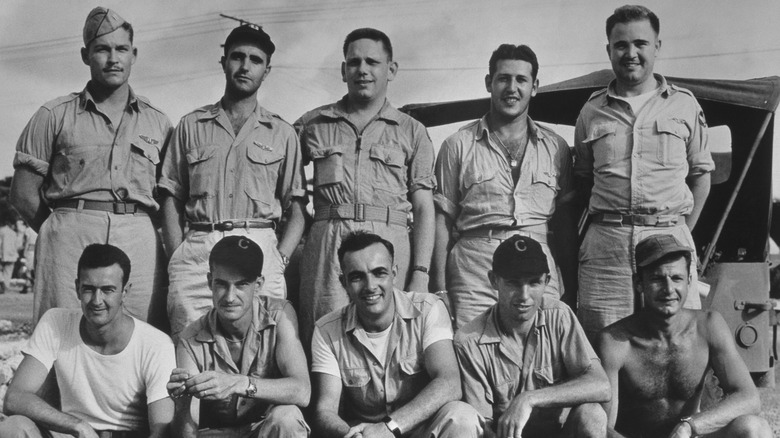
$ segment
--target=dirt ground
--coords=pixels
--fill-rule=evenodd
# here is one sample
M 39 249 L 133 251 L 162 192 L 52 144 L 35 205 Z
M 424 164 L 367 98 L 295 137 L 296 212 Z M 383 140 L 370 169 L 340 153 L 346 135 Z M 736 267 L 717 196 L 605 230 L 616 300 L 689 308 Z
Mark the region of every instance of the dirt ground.
M 29 332 L 32 315 L 32 294 L 21 294 L 14 291 L 0 295 L 0 320 L 12 321 L 13 325 L 12 333 L 0 334 L 0 348 L 5 343 L 16 342 L 19 337 Z M 762 407 L 762 417 L 766 418 L 772 426 L 775 437 L 780 438 L 780 366 L 775 366 L 775 380 L 778 386 L 774 388 L 760 388 Z

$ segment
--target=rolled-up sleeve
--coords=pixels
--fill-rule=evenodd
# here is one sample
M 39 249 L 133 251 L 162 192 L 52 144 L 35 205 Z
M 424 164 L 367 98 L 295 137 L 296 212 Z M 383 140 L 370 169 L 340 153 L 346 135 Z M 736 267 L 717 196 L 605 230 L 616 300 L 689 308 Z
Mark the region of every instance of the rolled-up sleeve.
M 308 201 L 306 194 L 306 186 L 301 149 L 298 137 L 293 129 L 285 123 L 285 127 L 291 131 L 287 136 L 285 141 L 286 159 L 280 175 L 277 182 L 278 197 L 281 202 L 283 211 L 287 209 L 294 198 L 299 198 L 305 205 Z
M 161 174 L 157 185 L 159 191 L 164 191 L 181 201 L 187 201 L 188 193 L 188 181 L 189 175 L 185 149 L 187 145 L 186 124 L 185 119 L 182 119 L 172 134 L 171 139 L 163 159 Z
M 434 202 L 437 209 L 454 221 L 459 216 L 459 179 L 461 158 L 458 153 L 457 145 L 452 138 L 448 138 L 443 142 L 436 160 L 435 174 L 438 184 L 436 192 L 434 195 Z
M 695 107 L 696 113 L 691 120 L 695 120 L 692 127 L 690 127 L 692 132 L 687 145 L 687 158 L 689 169 L 688 176 L 693 176 L 711 172 L 716 168 L 709 148 L 706 122 L 704 113 L 697 101 Z
M 410 193 L 420 189 L 434 190 L 436 187 L 436 179 L 434 173 L 434 152 L 432 143 L 425 127 L 418 122 L 413 124 L 413 149 L 412 154 L 408 168 L 407 188 Z
M 49 108 L 41 107 L 33 116 L 24 129 L 17 143 L 16 152 L 13 163 L 14 168 L 25 167 L 40 175 L 45 177 L 48 171 L 57 129 L 56 124 L 56 119 L 53 113 Z
M 591 146 L 585 142 L 587 135 L 585 124 L 581 113 L 575 125 L 574 144 L 574 160 L 573 173 L 576 178 L 593 180 L 593 170 L 594 160 Z

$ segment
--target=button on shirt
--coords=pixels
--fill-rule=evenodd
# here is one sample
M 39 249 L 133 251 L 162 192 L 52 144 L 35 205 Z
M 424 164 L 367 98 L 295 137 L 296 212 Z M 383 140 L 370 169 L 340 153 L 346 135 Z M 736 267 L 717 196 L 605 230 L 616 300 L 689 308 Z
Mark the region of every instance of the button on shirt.
M 129 102 L 118 127 L 114 126 L 108 117 L 99 110 L 86 87 L 82 92 L 68 95 L 44 104 L 31 119 L 20 136 L 14 161 L 14 168 L 25 167 L 45 178 L 43 195 L 47 201 L 74 198 L 97 201 L 114 201 L 137 202 L 154 209 L 159 207 L 154 198 L 157 167 L 160 161 L 160 153 L 169 137 L 173 127 L 167 117 L 144 98 L 137 95 L 130 89 Z
M 589 369 L 591 362 L 598 359 L 571 309 L 563 303 L 555 299 L 546 296 L 535 317 L 533 330 L 528 336 L 522 352 L 511 351 L 509 346 L 515 342 L 500 330 L 498 304 L 494 306 L 466 325 L 457 333 L 454 343 L 460 364 L 463 388 L 463 400 L 473 406 L 485 418 L 497 421 L 506 410 L 513 398 L 522 392 L 544 388 L 581 375 Z M 561 409 L 534 410 L 529 423 L 540 421 L 544 423 L 557 421 Z M 533 367 L 527 373 L 523 373 L 524 361 Z M 524 357 L 522 362 L 518 360 L 518 356 Z M 528 375 L 523 382 L 523 374 Z
M 294 197 L 306 199 L 305 184 L 298 139 L 293 128 L 278 116 L 258 105 L 236 136 L 223 106 L 219 102 L 198 109 L 184 116 L 174 132 L 169 149 L 165 156 L 159 186 L 176 198 L 186 202 L 186 220 L 193 222 L 216 222 L 234 219 L 249 219 L 278 220 Z
M 284 307 L 292 305 L 285 300 L 264 296 L 254 298 L 253 320 L 252 325 L 244 340 L 240 365 L 233 361 L 226 339 L 217 329 L 217 316 L 214 308 L 183 331 L 177 348 L 186 352 L 196 362 L 199 372 L 210 371 L 217 371 L 230 374 L 250 376 L 260 378 L 276 379 L 282 377 L 276 361 L 277 324 L 284 316 Z M 266 413 L 269 403 L 234 395 L 218 401 L 200 400 L 200 428 L 215 428 L 244 425 L 259 421 Z
M 564 139 L 549 129 L 537 125 L 528 117 L 529 139 L 527 148 L 521 162 L 520 176 L 516 185 L 513 179 L 510 164 L 503 149 L 492 141 L 486 115 L 480 120 L 470 123 L 445 140 L 440 150 L 436 163 L 437 192 L 434 198 L 437 207 L 455 221 L 455 225 L 459 231 L 463 231 L 488 226 L 524 226 L 546 224 L 554 212 L 557 203 L 561 203 L 572 190 L 570 182 L 572 161 L 570 150 Z
M 338 102 L 318 108 L 302 116 L 295 124 L 301 140 L 305 163 L 314 162 L 314 208 L 340 204 L 366 204 L 384 207 L 388 206 L 398 211 L 411 211 L 411 205 L 407 198 L 409 193 L 419 189 L 433 189 L 436 184 L 433 173 L 434 153 L 432 144 L 424 126 L 416 120 L 392 107 L 387 101 L 376 116 L 367 124 L 361 134 L 349 120 L 345 97 Z
M 594 93 L 581 111 L 575 127 L 575 176 L 592 179 L 594 183 L 588 212 L 597 213 L 686 215 L 693 210 L 693 196 L 685 181 L 686 177 L 714 171 L 714 164 L 707 142 L 706 123 L 700 106 L 690 91 L 668 84 L 663 76 L 654 75 L 661 84 L 656 93 L 635 115 L 629 104 L 615 95 L 613 81 L 607 89 Z
M 434 295 L 426 293 L 403 292 L 396 289 L 394 293 L 396 313 L 387 343 L 389 347 L 384 367 L 370 350 L 371 342 L 357 317 L 354 303 L 325 316 L 318 321 L 312 345 L 312 371 L 334 375 L 342 380 L 344 405 L 341 410 L 345 415 L 347 421 L 378 422 L 413 399 L 431 380 L 426 370 L 424 352 L 427 347 L 438 341 L 452 338 L 452 330 L 447 311 L 442 301 Z M 329 366 L 331 362 L 336 362 L 338 367 L 337 376 Z

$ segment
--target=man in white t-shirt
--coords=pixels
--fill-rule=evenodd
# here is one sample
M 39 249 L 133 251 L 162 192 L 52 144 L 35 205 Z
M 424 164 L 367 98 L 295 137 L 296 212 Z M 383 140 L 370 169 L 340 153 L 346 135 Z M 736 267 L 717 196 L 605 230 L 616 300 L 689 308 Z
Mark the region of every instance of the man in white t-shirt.
M 350 304 L 323 317 L 316 323 L 312 343 L 312 368 L 315 390 L 313 428 L 324 436 L 363 437 L 476 437 L 482 434 L 481 418 L 472 407 L 460 401 L 461 395 L 460 375 L 452 344 L 452 330 L 449 316 L 443 302 L 435 294 L 406 292 L 394 289 L 393 282 L 397 271 L 393 257 L 393 245 L 379 236 L 360 231 L 351 233 L 343 241 L 337 253 L 342 271 L 341 280 L 351 300 Z
M 81 438 L 125 438 L 166 436 L 173 414 L 173 405 L 165 388 L 171 371 L 175 367 L 175 355 L 172 342 L 165 334 L 126 313 L 123 306 L 126 295 L 130 293 L 130 259 L 121 249 L 107 244 L 94 244 L 86 247 L 78 262 L 76 289 L 82 310 L 59 308 L 50 309 L 39 322 L 27 347 L 23 349 L 24 357 L 8 390 L 5 402 L 5 412 L 11 416 L 0 424 L 0 437 L 48 437 L 73 436 Z M 61 400 L 59 409 L 46 401 L 39 395 L 51 368 L 55 369 Z

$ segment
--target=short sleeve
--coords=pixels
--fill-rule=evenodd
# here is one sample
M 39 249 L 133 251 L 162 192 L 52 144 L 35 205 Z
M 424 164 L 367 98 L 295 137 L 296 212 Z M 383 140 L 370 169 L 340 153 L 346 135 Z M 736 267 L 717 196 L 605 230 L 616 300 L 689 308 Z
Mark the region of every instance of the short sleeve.
M 694 116 L 693 126 L 691 128 L 692 133 L 687 145 L 687 158 L 689 169 L 688 175 L 699 175 L 711 172 L 716 168 L 711 153 L 708 142 L 708 134 L 706 121 L 704 113 L 699 104 L 695 101 L 695 108 L 697 113 Z
M 305 204 L 309 201 L 306 196 L 305 177 L 303 167 L 301 150 L 298 137 L 290 127 L 286 123 L 283 127 L 292 132 L 286 136 L 285 143 L 285 162 L 278 179 L 277 195 L 282 204 L 282 209 L 286 210 L 289 206 L 293 198 L 303 199 Z
M 159 190 L 162 190 L 179 200 L 186 201 L 188 197 L 189 183 L 189 171 L 186 159 L 187 132 L 186 125 L 186 118 L 182 118 L 180 122 L 174 130 L 162 161 L 162 165 L 160 177 L 157 185 Z
M 455 341 L 455 350 L 461 373 L 461 378 L 463 397 L 463 401 L 475 408 L 482 416 L 488 420 L 492 419 L 493 413 L 492 403 L 487 399 L 487 395 L 491 392 L 491 388 L 487 383 L 485 373 L 477 370 L 484 369 L 484 365 L 480 366 L 475 363 L 481 356 L 476 354 L 472 354 L 467 339 L 466 343 Z
M 145 345 L 144 372 L 144 380 L 146 387 L 146 396 L 147 404 L 163 399 L 169 396 L 166 387 L 172 371 L 176 366 L 175 351 L 172 341 L 160 332 L 148 336 L 144 336 Z M 137 326 L 140 321 L 136 321 Z
M 459 201 L 460 185 L 459 178 L 461 161 L 457 149 L 457 143 L 458 132 L 445 140 L 441 146 L 436 160 L 435 169 L 435 175 L 437 182 L 437 189 L 434 195 L 434 202 L 437 209 L 454 221 L 459 214 Z
M 47 370 L 51 369 L 56 359 L 62 340 L 61 336 L 67 335 L 67 314 L 65 314 L 59 309 L 49 309 L 42 317 L 38 323 L 27 345 L 22 351 L 25 354 L 32 356 L 43 364 Z
M 593 180 L 593 168 L 594 160 L 592 150 L 589 145 L 585 141 L 587 134 L 585 123 L 582 112 L 581 112 L 576 122 L 574 137 L 574 158 L 573 173 L 576 178 Z
M 587 338 L 584 331 L 576 317 L 571 309 L 567 307 L 558 312 L 560 332 L 559 333 L 562 357 L 566 370 L 567 375 L 572 378 L 580 375 L 586 371 L 590 367 L 592 360 L 599 360 L 595 352 Z
M 570 201 L 574 191 L 574 187 L 572 181 L 573 162 L 570 148 L 567 142 L 562 137 L 556 136 L 558 148 L 558 164 L 558 174 L 559 172 L 558 182 L 560 190 L 557 196 L 556 203 L 559 205 Z
M 312 372 L 316 372 L 331 375 L 341 379 L 340 369 L 339 368 L 337 359 L 334 354 L 331 347 L 325 340 L 319 327 L 315 327 L 313 334 L 311 347 L 312 359 Z
M 420 189 L 434 190 L 436 186 L 436 180 L 434 174 L 434 152 L 432 143 L 425 127 L 417 121 L 412 120 L 412 155 L 408 167 L 408 173 L 407 188 L 410 193 Z
M 41 107 L 33 116 L 24 129 L 17 143 L 16 152 L 13 164 L 14 168 L 25 167 L 42 176 L 47 175 L 56 134 L 56 121 L 52 110 L 46 107 Z
M 441 340 L 453 340 L 453 334 L 452 326 L 449 315 L 442 299 L 437 299 L 430 309 L 424 319 L 423 336 L 423 351 L 431 345 Z

